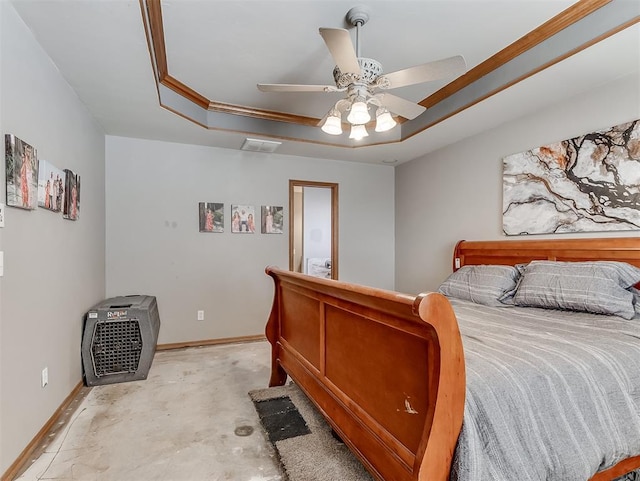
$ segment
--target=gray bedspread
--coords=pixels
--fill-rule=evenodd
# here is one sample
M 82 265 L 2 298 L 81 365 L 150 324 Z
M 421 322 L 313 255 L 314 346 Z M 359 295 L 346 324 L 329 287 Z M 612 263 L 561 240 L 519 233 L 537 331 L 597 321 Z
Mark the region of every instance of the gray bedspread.
M 488 307 L 450 298 L 458 319 L 465 351 L 467 386 L 464 420 L 452 469 L 451 481 L 586 481 L 598 471 L 605 469 L 628 457 L 640 455 L 640 320 L 535 308 Z

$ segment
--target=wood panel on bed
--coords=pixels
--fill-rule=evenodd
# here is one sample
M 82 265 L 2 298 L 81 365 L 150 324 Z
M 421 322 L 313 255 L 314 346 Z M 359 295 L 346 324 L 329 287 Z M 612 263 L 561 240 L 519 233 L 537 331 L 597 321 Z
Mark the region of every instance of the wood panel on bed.
M 275 296 L 266 334 L 273 347 L 271 386 L 284 384 L 288 373 L 316 405 L 338 434 L 377 479 L 398 481 L 423 479 L 446 480 L 463 416 L 465 385 L 464 364 L 461 340 L 453 311 L 445 297 L 436 293 L 415 297 L 346 283 L 316 278 L 268 267 L 266 271 L 275 281 Z
M 275 281 L 274 301 L 265 333 L 272 346 L 272 369 L 270 386 L 283 385 L 289 375 L 293 378 L 372 475 L 379 481 L 445 481 L 449 479 L 450 466 L 462 422 L 465 391 L 465 371 L 462 343 L 455 315 L 447 299 L 436 293 L 421 294 L 415 297 L 353 284 L 316 278 L 268 267 L 266 271 Z M 516 264 L 542 259 L 562 261 L 613 260 L 626 262 L 640 267 L 640 238 L 608 238 L 603 239 L 520 240 L 514 241 L 459 241 L 454 250 L 454 270 L 464 265 L 485 264 Z M 610 481 L 627 472 L 640 468 L 640 457 L 634 457 L 594 476 L 591 481 Z

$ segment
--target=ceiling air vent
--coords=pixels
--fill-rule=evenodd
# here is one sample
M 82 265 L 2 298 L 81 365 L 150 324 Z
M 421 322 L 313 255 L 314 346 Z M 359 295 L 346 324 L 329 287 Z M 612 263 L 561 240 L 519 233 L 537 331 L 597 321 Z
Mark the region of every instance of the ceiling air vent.
M 264 140 L 258 139 L 246 138 L 241 148 L 241 150 L 256 152 L 272 153 L 280 146 L 282 142 Z

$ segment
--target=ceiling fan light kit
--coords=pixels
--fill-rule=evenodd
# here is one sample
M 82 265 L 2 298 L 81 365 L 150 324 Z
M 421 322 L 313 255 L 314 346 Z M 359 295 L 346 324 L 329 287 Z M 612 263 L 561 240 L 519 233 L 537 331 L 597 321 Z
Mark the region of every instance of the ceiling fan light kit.
M 330 112 L 326 120 L 322 126 L 321 130 L 328 134 L 333 135 L 338 135 L 342 134 L 342 124 L 341 115 L 339 111 L 334 108 Z
M 364 98 L 359 98 L 352 103 L 347 119 L 348 122 L 353 125 L 360 125 L 368 123 L 371 119 L 368 106 Z
M 342 117 L 346 113 L 346 120 L 351 126 L 350 139 L 359 140 L 369 135 L 364 125 L 371 121 L 370 105 L 376 106 L 376 132 L 385 132 L 395 127 L 397 123 L 391 113 L 412 120 L 422 114 L 426 109 L 417 103 L 386 93 L 376 93 L 377 89 L 386 90 L 461 75 L 466 67 L 463 56 L 457 56 L 412 67 L 387 74 L 383 73 L 382 65 L 374 59 L 360 57 L 359 28 L 368 22 L 369 10 L 363 6 L 357 6 L 347 11 L 346 20 L 356 28 L 355 49 L 348 30 L 336 28 L 320 28 L 319 32 L 322 37 L 336 64 L 333 73 L 335 85 L 257 84 L 258 89 L 265 92 L 346 92 L 346 98 L 340 100 L 331 108 L 321 126 L 322 131 L 331 135 L 342 135 Z
M 369 135 L 364 125 L 352 125 L 351 130 L 349 137 L 351 139 L 356 140 L 356 141 L 368 136 Z
M 389 110 L 384 107 L 379 107 L 376 112 L 376 124 L 375 131 L 380 133 L 381 132 L 385 132 L 392 129 L 397 123 L 393 118 Z
M 340 108 L 351 111 L 347 117 L 348 122 L 352 125 L 350 139 L 360 140 L 368 135 L 365 124 L 371 120 L 367 104 L 363 102 L 351 104 L 349 101 L 342 99 L 329 112 L 320 129 L 329 135 L 338 135 L 342 134 L 342 113 Z M 383 106 L 379 106 L 376 110 L 376 122 L 375 131 L 379 133 L 388 131 L 395 127 L 397 123 L 387 108 Z M 354 127 L 359 127 L 355 130 L 361 134 L 354 134 Z M 374 97 L 372 103 L 378 103 Z

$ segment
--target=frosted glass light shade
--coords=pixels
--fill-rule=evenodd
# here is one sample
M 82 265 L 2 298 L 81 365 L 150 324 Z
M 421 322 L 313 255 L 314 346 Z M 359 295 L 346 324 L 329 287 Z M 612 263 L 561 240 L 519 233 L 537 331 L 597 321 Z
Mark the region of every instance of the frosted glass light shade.
M 384 109 L 380 114 L 377 114 L 375 132 L 385 132 L 392 129 L 397 123 L 393 118 L 388 110 Z
M 351 127 L 351 131 L 349 137 L 350 139 L 359 140 L 369 135 L 364 125 L 354 125 Z
M 321 130 L 328 134 L 333 135 L 339 135 L 342 133 L 341 118 L 332 114 L 332 115 L 328 116 L 326 120 L 321 128 Z
M 367 103 L 359 101 L 352 104 L 349 114 L 347 118 L 348 122 L 354 125 L 358 125 L 365 124 L 371 120 L 371 117 L 369 113 Z

